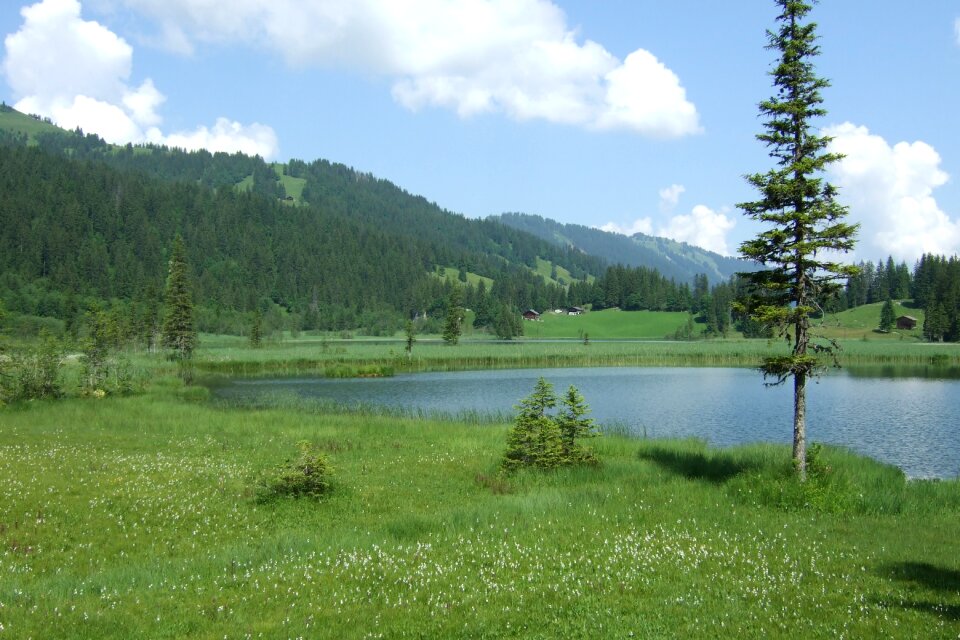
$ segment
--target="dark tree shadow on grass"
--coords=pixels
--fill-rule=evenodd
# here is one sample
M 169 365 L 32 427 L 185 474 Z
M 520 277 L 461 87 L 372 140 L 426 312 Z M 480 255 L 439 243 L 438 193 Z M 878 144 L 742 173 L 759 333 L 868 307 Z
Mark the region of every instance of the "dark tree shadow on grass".
M 910 599 L 897 603 L 900 607 L 937 616 L 952 621 L 960 621 L 960 604 L 956 604 L 960 590 L 960 570 L 942 567 L 924 562 L 902 562 L 885 565 L 880 572 L 882 576 L 909 583 L 926 590 L 942 592 L 945 597 L 953 596 L 954 603 L 929 599 Z
M 656 446 L 650 446 L 642 449 L 639 453 L 639 458 L 653 461 L 660 466 L 675 474 L 691 479 L 721 484 L 746 471 L 751 470 L 753 466 L 734 459 L 730 456 L 723 453 L 715 453 L 709 454 L 702 451 L 686 451 Z
M 934 590 L 950 592 L 954 594 L 960 593 L 960 570 L 942 567 L 924 562 L 902 562 L 887 565 L 883 567 L 885 574 L 894 579 L 906 582 L 911 582 L 923 587 Z

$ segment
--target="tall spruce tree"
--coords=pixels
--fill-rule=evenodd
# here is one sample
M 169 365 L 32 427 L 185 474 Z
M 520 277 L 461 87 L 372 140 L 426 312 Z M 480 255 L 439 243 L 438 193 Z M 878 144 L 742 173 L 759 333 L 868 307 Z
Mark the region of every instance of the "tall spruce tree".
M 172 349 L 174 357 L 181 367 L 181 374 L 188 383 L 192 380 L 190 360 L 197 343 L 197 336 L 194 328 L 193 315 L 193 304 L 189 281 L 185 247 L 182 238 L 179 234 L 174 238 L 164 296 L 165 313 L 162 329 L 162 346 Z
M 794 378 L 793 460 L 800 479 L 806 478 L 806 383 L 822 364 L 816 354 L 833 350 L 835 343 L 819 343 L 810 331 L 810 317 L 819 303 L 840 289 L 839 282 L 856 273 L 856 268 L 829 259 L 837 253 L 852 250 L 858 226 L 842 222 L 847 210 L 835 201 L 836 189 L 821 177 L 826 167 L 842 157 L 827 150 L 830 138 L 818 135 L 812 120 L 825 115 L 820 91 L 830 84 L 815 74 L 812 61 L 819 53 L 815 23 L 804 21 L 812 5 L 799 0 L 775 0 L 780 12 L 777 31 L 768 31 L 768 48 L 779 52 L 772 73 L 775 96 L 759 104 L 760 114 L 767 119 L 757 139 L 766 144 L 776 164 L 772 170 L 747 176 L 748 181 L 760 192 L 760 199 L 738 205 L 748 217 L 770 226 L 756 237 L 741 244 L 741 255 L 768 268 L 742 275 L 749 284 L 739 306 L 757 320 L 774 327 L 793 345 L 790 355 L 766 358 L 760 368 L 765 377 L 774 377 L 777 385 Z
M 445 343 L 449 345 L 456 345 L 459 341 L 462 331 L 462 323 L 465 313 L 463 307 L 463 294 L 461 288 L 455 285 L 452 290 L 447 300 L 444 327 L 442 333 L 442 337 Z
M 893 328 L 895 321 L 895 310 L 891 299 L 887 298 L 882 307 L 881 310 L 879 325 L 879 331 L 888 332 Z

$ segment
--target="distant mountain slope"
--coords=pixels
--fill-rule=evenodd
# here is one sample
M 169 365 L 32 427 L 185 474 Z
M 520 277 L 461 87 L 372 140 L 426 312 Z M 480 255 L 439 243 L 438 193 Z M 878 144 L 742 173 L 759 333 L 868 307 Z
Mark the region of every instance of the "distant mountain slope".
M 19 138 L 21 142 L 34 142 L 38 134 L 47 133 L 64 132 L 49 121 L 26 115 L 5 104 L 0 104 L 0 138 L 7 138 L 14 141 Z
M 489 218 L 519 230 L 525 231 L 560 246 L 575 248 L 585 253 L 603 258 L 609 262 L 623 264 L 627 266 L 654 268 L 664 275 L 680 282 L 691 282 L 696 274 L 705 273 L 713 284 L 725 281 L 738 271 L 747 271 L 753 269 L 750 264 L 687 244 L 665 238 L 650 236 L 640 233 L 631 237 L 574 224 L 563 224 L 540 216 L 518 213 L 506 213 Z
M 414 312 L 436 317 L 454 285 L 433 275 L 438 266 L 485 278 L 485 293 L 495 306 L 550 308 L 567 305 L 567 287 L 536 272 L 540 268 L 569 280 L 602 275 L 605 261 L 491 220 L 474 220 L 452 213 L 385 180 L 327 160 L 271 165 L 259 157 L 202 151 L 189 152 L 157 146 L 109 145 L 95 135 L 70 132 L 4 107 L 0 116 L 0 297 L 10 312 L 69 319 L 92 303 L 153 301 L 162 288 L 170 243 L 177 232 L 183 236 L 194 277 L 194 292 L 201 310 L 201 328 L 219 331 L 236 314 L 278 305 L 290 313 L 313 318 L 305 328 L 340 329 L 374 325 L 397 329 Z M 466 302 L 477 306 L 479 285 L 473 299 L 468 287 Z

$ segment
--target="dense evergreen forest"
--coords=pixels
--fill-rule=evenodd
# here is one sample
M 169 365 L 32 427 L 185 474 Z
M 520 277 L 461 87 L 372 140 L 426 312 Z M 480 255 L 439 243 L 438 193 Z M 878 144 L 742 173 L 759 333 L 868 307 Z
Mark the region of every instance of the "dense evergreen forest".
M 499 237 L 485 239 L 492 251 L 484 253 L 470 247 L 482 237 L 465 233 L 441 242 L 443 231 L 429 230 L 434 221 L 421 222 L 419 232 L 412 214 L 404 219 L 405 233 L 375 221 L 375 205 L 351 204 L 347 193 L 338 206 L 292 206 L 256 191 L 239 192 L 232 184 L 212 187 L 192 181 L 161 180 L 138 170 L 118 170 L 101 161 L 71 159 L 36 147 L 9 146 L 0 150 L 0 259 L 0 293 L 9 311 L 68 320 L 92 301 L 139 301 L 151 307 L 162 287 L 170 245 L 176 233 L 181 233 L 186 243 L 202 330 L 241 331 L 237 314 L 255 310 L 297 317 L 301 328 L 393 330 L 415 312 L 430 317 L 442 306 L 454 284 L 431 275 L 435 266 L 450 266 L 494 279 L 489 295 L 517 307 L 566 303 L 565 288 L 545 280 L 511 256 L 563 258 L 536 239 L 505 228 Z M 568 263 L 573 270 L 601 269 L 599 260 Z
M 763 334 L 730 311 L 741 286 L 736 278 L 712 283 L 704 272 L 690 280 L 668 277 L 656 267 L 613 265 L 568 243 L 554 243 L 493 218 L 469 221 L 389 182 L 327 160 L 270 165 L 258 157 L 147 146 L 113 146 L 94 135 L 48 128 L 30 134 L 0 128 L 0 299 L 7 311 L 74 333 L 89 309 L 109 309 L 128 338 L 147 338 L 156 332 L 164 278 L 174 236 L 183 235 L 197 306 L 198 329 L 211 332 L 246 333 L 256 313 L 267 330 L 361 330 L 373 334 L 394 333 L 410 318 L 417 318 L 422 330 L 438 332 L 453 289 L 459 287 L 464 306 L 475 311 L 475 326 L 494 331 L 505 315 L 574 305 L 602 309 L 689 311 L 705 324 L 708 335 L 726 335 L 734 328 L 752 336 Z M 827 313 L 888 299 L 913 298 L 929 319 L 924 334 L 931 340 L 960 340 L 960 269 L 955 258 L 926 256 L 913 268 L 892 261 L 864 264 L 839 297 L 822 302 Z M 549 278 L 536 272 L 544 261 L 552 267 Z M 299 193 L 288 195 L 285 186 L 296 183 Z

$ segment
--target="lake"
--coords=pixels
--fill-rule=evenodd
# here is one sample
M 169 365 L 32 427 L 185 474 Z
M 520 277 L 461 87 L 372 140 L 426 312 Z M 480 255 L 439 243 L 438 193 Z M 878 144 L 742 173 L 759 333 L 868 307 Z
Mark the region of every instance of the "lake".
M 552 382 L 559 397 L 571 383 L 582 392 L 597 422 L 648 437 L 698 437 L 718 447 L 761 441 L 789 444 L 792 440 L 792 380 L 780 387 L 766 387 L 756 370 L 740 368 L 643 367 L 639 368 L 583 368 L 496 370 L 405 374 L 389 378 L 343 380 L 312 377 L 231 380 L 213 387 L 217 398 L 250 400 L 262 394 L 288 394 L 346 405 L 376 405 L 419 412 L 446 414 L 497 412 L 510 415 L 519 400 L 529 394 L 540 375 Z M 836 371 L 808 385 L 808 441 L 840 445 L 900 467 L 911 478 L 952 478 L 960 475 L 960 382 L 956 371 L 913 370 L 875 368 Z

